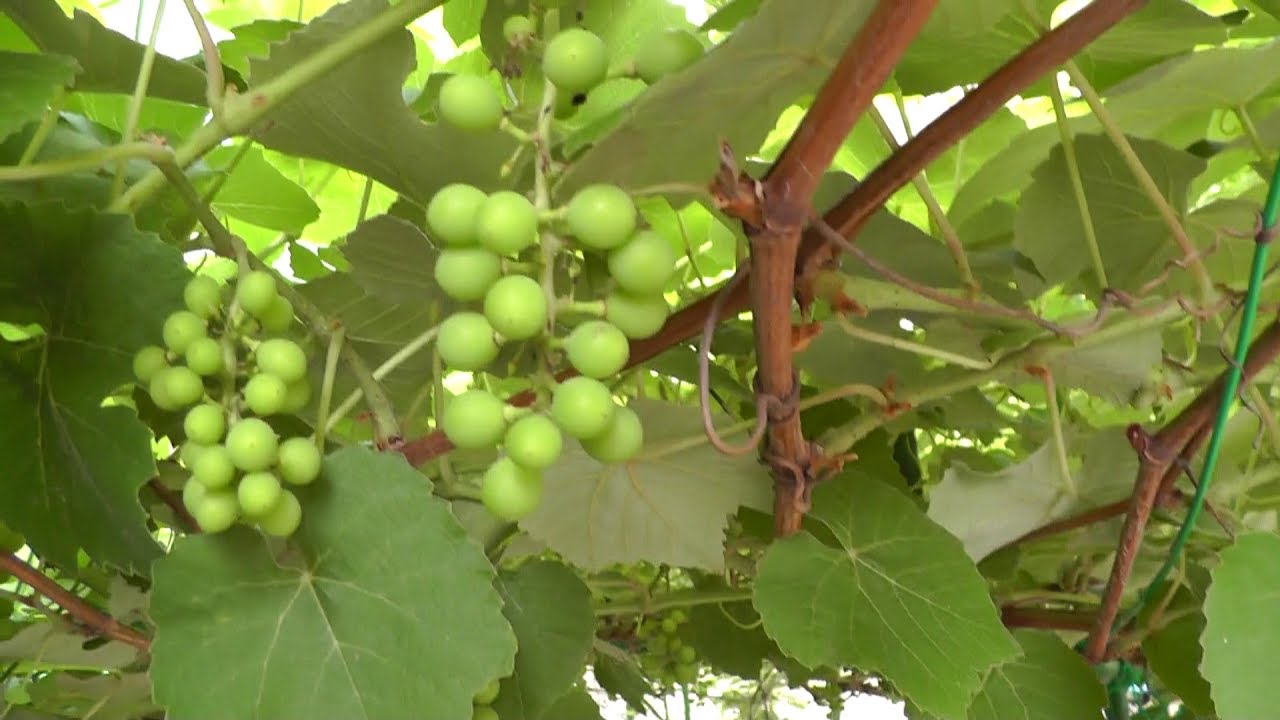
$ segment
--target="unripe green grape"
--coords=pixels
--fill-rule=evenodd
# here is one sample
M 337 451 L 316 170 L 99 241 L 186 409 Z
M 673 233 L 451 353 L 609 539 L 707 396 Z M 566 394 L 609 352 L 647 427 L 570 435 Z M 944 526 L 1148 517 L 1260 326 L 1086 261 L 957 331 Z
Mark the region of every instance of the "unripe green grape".
M 206 489 L 194 507 L 189 509 L 193 517 L 203 532 L 207 534 L 217 534 L 230 528 L 239 517 L 239 508 L 236 495 L 229 490 L 210 490 Z
M 694 662 L 697 656 L 697 652 L 693 647 L 687 646 L 683 646 L 677 651 L 676 655 L 677 661 L 683 664 L 690 664 Z
M 290 414 L 299 412 L 305 408 L 311 397 L 312 388 L 309 380 L 305 378 L 287 385 L 285 400 L 281 408 L 281 412 Z
M 255 414 L 261 416 L 269 416 L 277 413 L 281 410 L 287 396 L 287 386 L 280 378 L 269 373 L 262 373 L 252 376 L 242 390 L 245 405 Z
M 661 329 L 670 313 L 670 306 L 661 294 L 637 296 L 616 289 L 605 298 L 605 319 L 617 327 L 630 339 L 645 339 L 653 336 Z
M 540 471 L 522 467 L 509 458 L 503 457 L 494 462 L 485 473 L 482 480 L 481 499 L 486 508 L 496 517 L 509 522 L 515 522 L 527 516 L 535 510 L 541 501 L 543 482 L 543 478 Z
M 697 666 L 690 664 L 680 664 L 676 666 L 674 673 L 675 680 L 683 684 L 690 684 L 697 680 Z
M 261 517 L 257 518 L 257 524 L 267 534 L 278 537 L 288 537 L 294 534 L 299 527 L 302 513 L 300 504 L 296 496 L 286 489 L 281 491 L 280 495 L 275 505 Z
M 471 720 L 500 720 L 500 717 L 492 707 L 487 705 L 473 705 Z
M 622 289 L 635 295 L 655 295 L 661 293 L 674 272 L 677 259 L 675 251 L 663 236 L 651 230 L 638 231 L 623 245 L 609 252 L 607 262 L 610 274 Z
M 563 447 L 563 437 L 560 429 L 550 418 L 541 414 L 525 415 L 511 424 L 503 438 L 503 445 L 508 456 L 519 465 L 536 470 L 542 470 L 551 466 L 560 457 Z
M 203 382 L 199 376 L 189 368 L 182 366 L 175 366 L 166 369 L 153 378 L 153 383 L 159 382 L 163 387 L 162 394 L 169 404 L 168 408 L 161 404 L 159 399 L 155 397 L 155 388 L 153 384 L 152 391 L 153 399 L 160 408 L 167 410 L 175 410 L 191 406 L 200 400 L 204 395 L 204 389 Z
M 198 456 L 194 464 L 190 466 L 192 477 L 205 487 L 209 489 L 217 489 L 229 487 L 236 477 L 236 468 L 226 448 L 220 444 L 204 449 Z
M 258 345 L 254 352 L 255 361 L 261 371 L 275 376 L 286 384 L 296 382 L 304 378 L 307 370 L 307 359 L 303 350 L 294 341 L 284 338 L 273 338 L 264 341 Z
M 470 247 L 444 249 L 437 258 L 434 269 L 434 276 L 439 286 L 449 297 L 461 302 L 469 302 L 481 299 L 492 285 L 500 278 L 502 273 L 501 258 L 495 253 L 485 248 Z
M 606 430 L 598 436 L 580 441 L 584 449 L 591 457 L 605 464 L 617 464 L 629 461 L 636 457 L 643 448 L 644 440 L 642 423 L 636 412 L 628 407 L 617 407 Z
M 551 416 L 565 433 L 580 440 L 599 436 L 607 430 L 617 407 L 608 388 L 597 380 L 579 376 L 568 379 L 556 386 L 552 396 Z
M 502 28 L 503 36 L 509 45 L 516 46 L 522 45 L 531 39 L 535 31 L 534 24 L 529 17 L 522 15 L 513 15 L 505 19 Z
M 484 315 L 474 312 L 460 312 L 452 315 L 441 324 L 437 337 L 437 348 L 443 362 L 452 369 L 467 371 L 480 370 L 497 358 L 499 350 L 494 329 Z
M 674 635 L 678 630 L 678 624 L 674 618 L 668 616 L 662 620 L 660 626 L 663 632 L 668 635 Z
M 490 392 L 478 389 L 472 389 L 452 398 L 444 408 L 441 426 L 446 437 L 457 447 L 463 449 L 480 449 L 494 446 L 501 440 L 506 429 L 505 404 Z
M 209 318 L 218 314 L 222 306 L 221 287 L 217 281 L 210 277 L 202 275 L 197 275 L 190 280 L 184 288 L 183 297 L 186 308 L 191 312 L 203 318 Z
M 492 131 L 497 129 L 503 117 L 502 98 L 498 90 L 482 77 L 464 74 L 457 74 L 448 78 L 441 86 L 438 99 L 439 114 L 444 121 L 457 128 L 472 132 Z
M 538 228 L 538 215 L 532 203 L 522 195 L 511 191 L 502 190 L 489 195 L 479 209 L 476 218 L 476 238 L 480 245 L 500 255 L 514 255 L 537 242 Z
M 279 499 L 283 488 L 274 473 L 263 471 L 248 473 L 242 477 L 237 487 L 237 497 L 240 508 L 244 515 L 251 517 L 260 517 L 270 513 Z
M 683 70 L 704 54 L 704 48 L 695 36 L 683 29 L 672 29 L 649 35 L 643 38 L 635 56 L 636 73 L 648 84 L 653 84 L 666 75 Z
M 207 329 L 204 319 L 192 312 L 185 310 L 181 310 L 173 313 L 167 317 L 163 325 L 162 336 L 166 347 L 176 354 L 182 355 L 193 342 L 206 336 Z
M 189 513 L 194 515 L 195 509 L 204 499 L 208 491 L 207 487 L 193 478 L 185 482 L 182 491 L 182 499 L 183 505 Z
M 315 443 L 305 437 L 293 437 L 281 443 L 278 450 L 277 469 L 282 480 L 292 485 L 306 485 L 316 481 L 321 471 L 324 458 Z
M 473 186 L 461 183 L 454 183 L 445 186 L 436 192 L 428 204 L 426 211 L 427 224 L 435 239 L 450 247 L 464 247 L 476 245 L 476 222 L 478 213 L 487 196 L 484 192 Z
M 192 441 L 206 445 L 212 445 L 218 443 L 222 438 L 226 430 L 226 424 L 225 411 L 221 406 L 208 403 L 203 403 L 189 410 L 184 419 L 184 431 L 187 438 Z
M 565 221 L 570 231 L 581 244 L 597 250 L 609 250 L 622 246 L 635 232 L 638 214 L 633 199 L 619 186 L 604 184 L 594 184 L 582 188 L 571 199 L 566 209 Z
M 548 317 L 548 304 L 542 286 L 531 278 L 521 275 L 511 275 L 498 280 L 486 293 L 483 305 L 484 315 L 496 332 L 509 339 L 526 340 L 542 334 L 545 330 Z
M 187 347 L 185 354 L 186 364 L 191 370 L 199 375 L 207 377 L 222 374 L 226 368 L 225 359 L 221 343 L 213 338 L 205 336 L 196 340 Z
M 212 447 L 217 447 L 192 441 L 187 441 L 182 444 L 179 449 L 179 458 L 182 464 L 189 469 L 193 468 L 201 457 Z
M 276 299 L 279 295 L 276 281 L 273 275 L 265 271 L 253 270 L 239 276 L 236 287 L 236 299 L 243 310 L 256 318 L 260 317 L 269 312 Z
M 615 375 L 624 368 L 629 358 L 629 344 L 625 335 L 611 323 L 599 320 L 590 320 L 579 325 L 565 338 L 564 349 L 570 364 L 584 376 L 601 379 Z
M 143 347 L 135 354 L 133 362 L 133 373 L 140 383 L 147 384 L 159 373 L 169 366 L 165 349 L 152 345 Z
M 603 40 L 595 34 L 580 28 L 570 28 L 560 32 L 548 42 L 543 55 L 543 71 L 545 76 L 561 90 L 571 93 L 587 92 L 605 79 L 608 69 L 608 50 Z
M 225 445 L 235 466 L 246 472 L 256 472 L 266 470 L 276 463 L 278 452 L 278 439 L 273 429 L 263 420 L 256 418 L 249 418 L 241 420 L 231 427 L 227 434 Z
M 285 297 L 278 295 L 269 307 L 257 320 L 265 331 L 272 333 L 283 333 L 291 327 L 295 319 L 295 312 L 292 303 Z
M 491 680 L 488 684 L 473 696 L 473 703 L 480 706 L 491 705 L 499 693 L 500 689 L 500 680 L 495 678 Z

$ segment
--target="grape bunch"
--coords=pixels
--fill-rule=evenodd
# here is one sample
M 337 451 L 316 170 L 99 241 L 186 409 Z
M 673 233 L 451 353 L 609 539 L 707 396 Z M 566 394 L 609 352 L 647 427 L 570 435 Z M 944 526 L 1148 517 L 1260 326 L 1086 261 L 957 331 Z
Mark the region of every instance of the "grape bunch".
M 565 434 L 578 441 L 589 455 L 606 464 L 624 463 L 637 455 L 645 442 L 641 420 L 634 410 L 616 401 L 606 382 L 629 364 L 629 342 L 657 334 L 671 312 L 664 291 L 675 271 L 677 256 L 670 243 L 660 234 L 642 226 L 634 199 L 620 186 L 602 183 L 582 187 L 561 207 L 540 206 L 524 195 L 510 190 L 485 191 L 466 183 L 451 183 L 437 191 L 426 206 L 426 227 L 441 249 L 433 275 L 446 295 L 467 306 L 442 321 L 436 340 L 439 357 L 451 371 L 485 371 L 508 343 L 535 343 L 546 369 L 555 369 L 564 359 L 578 375 L 557 383 L 543 372 L 535 384 L 538 399 L 530 408 L 512 408 L 486 389 L 470 389 L 448 401 L 438 424 L 454 446 L 471 451 L 500 446 L 505 453 L 485 471 L 480 496 L 492 515 L 514 522 L 536 510 L 542 496 L 543 472 L 561 457 Z M 609 54 L 603 39 L 583 28 L 563 29 L 541 47 L 543 73 L 557 91 L 578 95 L 589 91 L 609 77 Z M 458 74 L 443 82 L 437 102 L 440 119 L 467 132 L 513 128 L 499 89 L 482 76 Z M 703 52 L 698 39 L 683 31 L 660 32 L 627 66 L 623 74 L 638 75 L 651 82 L 687 66 Z M 550 266 L 567 256 L 570 264 L 584 265 L 591 254 L 603 261 L 611 279 L 603 298 L 591 301 L 558 296 Z M 511 47 L 528 48 L 535 46 L 535 24 L 528 16 L 512 16 L 504 24 L 504 34 Z M 517 128 L 512 134 L 534 143 L 534 135 Z M 571 325 L 559 321 L 563 314 L 583 316 Z M 536 140 L 545 151 L 547 138 Z
M 473 697 L 473 707 L 472 720 L 498 720 L 499 716 L 491 706 L 500 691 L 500 683 L 499 679 L 494 679 Z
M 280 295 L 275 278 L 265 271 L 241 271 L 231 289 L 206 276 L 196 275 L 183 290 L 184 309 L 171 313 L 162 325 L 163 346 L 145 346 L 134 356 L 133 372 L 159 410 L 183 414 L 180 459 L 190 475 L 183 487 L 183 504 L 205 533 L 221 533 L 239 520 L 256 526 L 269 535 L 287 537 L 295 532 L 301 522 L 301 507 L 295 494 L 284 486 L 312 484 L 320 473 L 322 457 L 314 442 L 304 436 L 281 439 L 265 417 L 300 412 L 310 400 L 312 390 L 307 375 L 307 356 L 297 343 L 283 335 L 294 325 L 294 310 L 288 299 Z
M 644 642 L 644 653 L 640 659 L 640 665 L 647 674 L 669 687 L 679 684 L 689 684 L 695 681 L 698 675 L 697 654 L 693 647 L 685 644 L 679 635 L 679 628 L 688 621 L 688 615 L 682 610 L 676 608 L 663 616 L 652 616 L 642 621 L 636 631 L 636 636 Z

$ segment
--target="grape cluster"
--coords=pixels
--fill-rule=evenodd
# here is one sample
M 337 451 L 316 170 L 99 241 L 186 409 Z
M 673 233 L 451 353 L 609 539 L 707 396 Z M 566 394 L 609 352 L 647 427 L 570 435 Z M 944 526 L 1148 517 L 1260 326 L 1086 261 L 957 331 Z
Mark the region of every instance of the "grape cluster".
M 159 410 L 184 413 L 179 458 L 190 474 L 183 488 L 183 503 L 205 533 L 221 533 L 240 519 L 276 537 L 292 535 L 301 522 L 301 508 L 296 496 L 284 484 L 307 485 L 320 474 L 322 456 L 313 441 L 303 437 L 281 439 L 264 417 L 298 412 L 309 402 L 312 390 L 307 376 L 307 357 L 299 345 L 283 335 L 295 321 L 293 305 L 279 293 L 275 278 L 264 271 L 242 271 L 231 289 L 202 274 L 187 282 L 183 295 L 185 308 L 170 314 L 163 324 L 163 346 L 145 346 L 134 357 L 133 372 Z
M 498 720 L 499 716 L 491 706 L 500 691 L 500 683 L 499 679 L 494 679 L 473 697 L 473 707 L 472 720 Z
M 694 682 L 698 676 L 697 653 L 693 647 L 685 644 L 679 636 L 679 628 L 688 621 L 688 616 L 683 610 L 675 609 L 662 616 L 652 616 L 642 621 L 636 631 L 636 636 L 644 642 L 644 653 L 640 659 L 641 668 L 651 677 L 670 687 L 678 683 L 687 684 Z
M 629 361 L 629 341 L 651 337 L 663 326 L 671 310 L 663 292 L 675 269 L 677 255 L 664 236 L 641 226 L 634 199 L 617 185 L 595 184 L 579 189 L 562 208 L 539 207 L 524 195 L 506 189 L 488 193 L 471 185 L 456 182 L 439 189 L 426 206 L 426 225 L 441 250 L 433 272 L 440 288 L 455 301 L 475 304 L 444 319 L 435 340 L 441 360 L 450 370 L 480 372 L 496 360 L 505 343 L 539 343 L 549 367 L 562 358 L 579 374 L 562 382 L 543 381 L 538 400 L 531 408 L 513 409 L 487 390 L 471 389 L 448 401 L 439 425 L 454 446 L 464 449 L 502 448 L 506 452 L 485 471 L 480 497 L 493 515 L 514 522 L 534 511 L 542 498 L 543 472 L 561 456 L 565 434 L 577 440 L 588 454 L 604 463 L 623 463 L 637 455 L 643 444 L 643 428 L 637 413 L 616 401 L 604 381 L 620 373 Z M 542 71 L 558 91 L 579 95 L 592 89 L 608 77 L 609 55 L 603 39 L 585 29 L 571 27 L 556 34 L 542 48 Z M 499 90 L 483 77 L 455 74 L 442 85 L 437 104 L 442 121 L 467 131 L 496 130 L 508 122 Z M 600 255 L 612 280 L 604 298 L 589 303 L 562 299 L 536 277 L 562 248 L 574 262 L 584 262 L 588 254 Z M 690 34 L 671 30 L 655 37 L 656 46 L 639 52 L 630 71 L 651 81 L 687 66 L 703 52 L 700 42 Z M 512 16 L 504 24 L 504 36 L 514 48 L 534 45 L 535 23 L 526 16 Z M 562 309 L 589 315 L 558 337 L 557 311 Z

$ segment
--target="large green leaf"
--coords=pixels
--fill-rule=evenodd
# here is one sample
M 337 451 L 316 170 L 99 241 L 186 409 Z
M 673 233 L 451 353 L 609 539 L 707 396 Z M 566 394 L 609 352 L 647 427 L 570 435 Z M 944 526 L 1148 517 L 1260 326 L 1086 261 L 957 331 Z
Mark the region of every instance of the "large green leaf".
M 493 586 L 494 572 L 478 544 L 468 538 L 445 504 L 432 496 L 427 482 L 398 456 L 355 446 L 330 454 L 315 485 L 297 490 L 304 510 L 301 528 L 282 551 L 254 531 L 238 527 L 222 535 L 182 537 L 167 558 L 157 563 L 150 612 L 156 626 L 151 671 L 156 697 L 175 718 L 320 717 L 377 719 L 414 716 L 429 707 L 432 718 L 470 719 L 472 697 L 492 678 L 510 674 L 516 649 L 513 632 L 501 613 L 501 599 Z
M 44 113 L 49 102 L 59 89 L 70 84 L 79 68 L 73 59 L 57 55 L 41 55 L 0 51 L 0 103 L 6 110 L 0 117 L 0 141 L 27 123 L 40 118 Z
M 1053 633 L 1022 630 L 1013 634 L 1023 651 L 1022 657 L 996 667 L 990 673 L 969 709 L 967 720 L 1097 720 L 1106 701 L 1106 693 L 1095 673 L 1081 657 Z
M 1164 686 L 1173 692 L 1199 716 L 1216 716 L 1209 684 L 1199 671 L 1204 650 L 1199 643 L 1205 627 L 1203 606 L 1208 574 L 1202 568 L 1193 567 L 1197 572 L 1190 587 L 1184 585 L 1176 590 L 1171 601 L 1166 604 L 1163 600 L 1167 586 L 1160 589 L 1152 596 L 1162 601 L 1148 603 L 1139 619 L 1140 624 L 1153 630 L 1143 639 L 1142 650 L 1150 668 Z M 1160 609 L 1158 620 L 1152 616 Z
M 263 157 L 262 151 L 251 149 L 240 158 L 213 199 L 212 207 L 217 211 L 264 228 L 300 235 L 305 227 L 319 217 L 320 210 L 305 189 L 283 175 Z M 239 148 L 222 147 L 215 150 L 209 159 L 212 165 L 226 167 L 239 152 Z
M 1222 718 L 1262 718 L 1274 712 L 1273 694 L 1275 681 L 1274 666 L 1275 649 L 1280 642 L 1280 615 L 1276 611 L 1276 598 L 1280 596 L 1280 538 L 1273 534 L 1256 532 L 1238 536 L 1235 543 L 1221 553 L 1219 565 L 1211 571 L 1212 579 L 1204 605 L 1205 625 L 1201 640 L 1204 651 L 1201 670 L 1211 687 L 1212 700 Z
M 0 477 L 0 520 L 23 533 L 42 556 L 64 567 L 75 568 L 76 550 L 83 547 L 92 557 L 143 574 L 160 550 L 146 529 L 137 489 L 155 472 L 148 431 L 127 407 L 102 405 L 105 397 L 133 379 L 132 356 L 142 346 L 159 342 L 164 317 L 181 304 L 181 292 L 188 275 L 178 252 L 150 234 L 137 231 L 130 218 L 50 203 L 36 205 L 0 204 L 0 312 L 7 322 L 39 324 L 46 333 L 22 345 L 0 344 L 0 412 L 7 420 L 0 424 L 0 449 L 9 467 Z
M 1104 343 L 1095 343 L 1068 351 L 1054 358 L 1049 364 L 1057 386 L 1066 389 L 1070 388 L 1081 389 L 1093 396 L 1121 405 L 1131 400 L 1134 393 L 1146 384 L 1151 376 L 1162 367 L 1162 339 L 1160 330 L 1152 329 L 1146 332 L 1123 335 Z
M 364 51 L 352 57 L 269 114 L 269 128 L 257 137 L 267 147 L 295 155 L 323 160 L 360 172 L 424 204 L 440 187 L 451 182 L 465 182 L 493 190 L 499 183 L 499 169 L 515 147 L 515 140 L 503 132 L 467 133 L 442 124 L 426 125 L 406 106 L 401 89 L 416 60 L 411 33 L 401 30 L 387 36 Z M 334 7 L 272 48 L 267 59 L 251 58 L 251 81 L 259 84 L 279 75 L 388 7 L 386 0 L 353 0 Z
M 561 460 L 546 472 L 543 500 L 538 509 L 521 523 L 522 528 L 573 563 L 592 571 L 614 564 L 646 561 L 719 572 L 724 569 L 723 532 L 729 516 L 741 506 L 771 508 L 770 481 L 762 466 L 750 455 L 727 457 L 705 443 L 699 410 L 652 401 L 633 400 L 631 405 L 641 417 L 646 435 L 644 451 L 629 463 L 605 466 L 590 457 L 575 443 L 568 443 Z
M 54 0 L 0 0 L 0 11 L 8 15 L 44 53 L 74 57 L 82 70 L 75 80 L 75 90 L 126 93 L 134 92 L 146 47 L 125 36 L 107 28 L 87 12 L 77 9 L 72 17 L 68 17 Z M 148 96 L 198 105 L 205 105 L 206 76 L 200 69 L 160 54 L 155 57 L 147 88 Z
M 800 13 L 786 0 L 771 0 L 703 60 L 652 87 L 627 107 L 617 128 L 579 158 L 558 185 L 557 192 L 563 195 L 592 182 L 610 182 L 629 189 L 672 183 L 706 184 L 716 171 L 720 140 L 726 140 L 740 156 L 751 153 L 770 132 L 779 113 L 802 94 L 816 89 L 874 6 L 867 0 L 811 0 Z
M 351 262 L 353 278 L 369 293 L 385 301 L 396 303 L 435 301 L 446 311 L 456 305 L 440 289 L 434 278 L 434 266 L 439 253 L 421 229 L 402 219 L 389 215 L 372 218 L 358 226 L 348 237 L 342 248 L 343 255 Z
M 767 632 L 783 651 L 810 667 L 852 665 L 863 671 L 880 673 L 921 709 L 946 717 L 962 716 L 990 667 L 1018 656 L 1019 646 L 1002 626 L 983 579 L 956 539 L 927 519 L 907 497 L 861 469 L 850 469 L 814 490 L 812 518 L 822 523 L 838 545 L 828 547 L 807 531 L 774 543 L 759 564 L 754 600 Z
M 529 720 L 549 716 L 546 711 L 582 677 L 587 654 L 591 647 L 595 629 L 595 620 L 589 590 L 566 565 L 547 561 L 533 561 L 512 572 L 504 572 L 499 579 L 499 589 L 504 601 L 504 613 L 516 633 L 519 649 L 515 659 L 515 673 L 504 679 L 494 707 L 505 720 Z

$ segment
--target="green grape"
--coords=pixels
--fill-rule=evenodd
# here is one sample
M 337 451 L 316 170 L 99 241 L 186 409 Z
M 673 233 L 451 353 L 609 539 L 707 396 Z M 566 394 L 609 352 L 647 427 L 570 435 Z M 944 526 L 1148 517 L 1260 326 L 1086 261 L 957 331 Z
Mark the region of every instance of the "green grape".
M 261 416 L 268 416 L 278 413 L 282 408 L 287 396 L 287 385 L 278 377 L 269 373 L 263 373 L 252 376 L 241 390 L 245 405 L 255 414 Z
M 205 485 L 193 478 L 189 480 L 184 484 L 182 492 L 182 498 L 183 504 L 189 513 L 194 514 L 195 510 L 204 499 L 207 494 L 208 490 Z
M 474 695 L 473 700 L 473 704 L 482 706 L 492 704 L 499 694 L 500 686 L 500 679 L 493 679 Z
M 629 461 L 636 457 L 642 449 L 644 444 L 642 423 L 638 415 L 628 407 L 618 407 L 615 411 L 612 419 L 605 431 L 598 436 L 582 440 L 583 449 L 592 457 L 605 464 L 617 464 Z
M 204 395 L 204 389 L 203 382 L 199 376 L 189 368 L 182 366 L 175 366 L 166 369 L 153 378 L 151 389 L 153 399 L 161 409 L 173 411 L 191 406 L 200 400 Z M 156 397 L 156 382 L 162 386 L 161 395 L 168 405 L 162 404 L 160 398 Z
M 310 400 L 312 389 L 309 380 L 305 378 L 287 385 L 285 400 L 281 408 L 281 413 L 297 413 L 304 409 Z
M 571 93 L 580 93 L 589 91 L 605 79 L 608 69 L 608 50 L 603 40 L 595 34 L 580 28 L 570 28 L 560 32 L 548 42 L 545 48 L 542 63 L 544 75 L 561 90 Z
M 203 318 L 209 318 L 218 314 L 222 306 L 221 287 L 217 281 L 210 277 L 202 275 L 197 275 L 190 280 L 184 288 L 183 297 L 186 308 L 191 312 Z
M 260 471 L 245 474 L 241 479 L 237 487 L 237 497 L 240 508 L 244 515 L 251 517 L 260 517 L 269 513 L 275 507 L 283 489 L 278 478 L 271 472 Z
M 199 375 L 207 377 L 222 374 L 226 368 L 224 353 L 221 343 L 213 338 L 205 336 L 196 340 L 187 347 L 185 354 L 186 364 L 191 370 Z
M 545 330 L 548 317 L 548 304 L 542 286 L 536 281 L 524 275 L 511 275 L 498 280 L 485 295 L 483 306 L 484 315 L 496 332 L 509 339 L 526 340 L 542 334 Z
M 159 373 L 169 366 L 165 349 L 152 345 L 141 348 L 134 357 L 133 364 L 133 373 L 140 383 L 147 384 Z
M 617 374 L 624 368 L 629 358 L 629 344 L 627 338 L 620 330 L 610 323 L 598 320 L 590 320 L 579 325 L 565 338 L 564 349 L 570 364 L 584 376 L 599 379 L 607 378 Z
M 461 302 L 469 302 L 481 299 L 493 284 L 498 281 L 502 273 L 501 258 L 495 253 L 487 249 L 477 247 L 449 248 L 442 251 L 435 262 L 434 276 L 439 286 L 449 297 Z
M 690 646 L 683 646 L 676 652 L 676 658 L 679 663 L 686 664 L 693 663 L 697 656 L 696 650 Z
M 227 489 L 217 490 L 211 490 L 205 489 L 201 494 L 199 501 L 192 507 L 188 508 L 192 515 L 203 532 L 207 534 L 217 534 L 230 528 L 239 517 L 239 508 L 236 494 Z
M 279 296 L 277 283 L 273 275 L 267 271 L 253 270 L 240 276 L 237 283 L 235 296 L 241 308 L 246 312 L 254 317 L 259 318 L 268 313 Z
M 258 319 L 263 329 L 270 333 L 282 333 L 286 331 L 294 324 L 295 312 L 293 305 L 287 298 L 278 295 L 268 308 Z
M 227 433 L 225 445 L 235 466 L 246 472 L 256 472 L 266 470 L 276 463 L 278 452 L 278 439 L 274 430 L 263 420 L 256 418 L 249 418 L 238 421 Z
M 653 336 L 661 329 L 670 313 L 670 307 L 663 295 L 637 296 L 616 289 L 606 297 L 605 304 L 606 311 L 605 319 L 616 326 L 630 339 L 645 339 Z
M 551 419 L 541 414 L 531 414 L 520 418 L 508 428 L 503 439 L 503 444 L 507 454 L 519 465 L 536 470 L 548 469 L 560 456 L 563 448 L 563 439 L 561 431 Z
M 465 74 L 456 74 L 448 78 L 441 86 L 438 98 L 439 115 L 445 122 L 460 129 L 472 132 L 494 131 L 498 128 L 503 117 L 503 109 L 502 98 L 498 90 L 484 78 Z
M 467 371 L 480 370 L 497 358 L 499 350 L 494 329 L 483 314 L 467 311 L 453 314 L 441 323 L 437 337 L 437 348 L 443 362 L 452 369 Z
M 556 386 L 552 397 L 551 416 L 565 433 L 579 440 L 583 440 L 599 436 L 607 430 L 617 407 L 608 388 L 597 380 L 581 376 L 568 379 Z
M 674 674 L 675 680 L 683 684 L 690 684 L 696 681 L 697 677 L 697 666 L 690 664 L 678 664 L 675 669 Z
M 481 498 L 484 505 L 495 517 L 510 522 L 515 522 L 525 517 L 536 509 L 541 500 L 543 483 L 543 478 L 540 471 L 522 467 L 506 456 L 494 462 L 485 473 L 482 480 Z
M 258 526 L 267 534 L 278 537 L 288 537 L 294 534 L 300 525 L 302 510 L 296 495 L 286 489 L 281 491 L 277 503 L 266 513 L 257 519 Z
M 607 262 L 610 274 L 623 290 L 640 296 L 660 294 L 673 274 L 677 259 L 675 251 L 663 236 L 651 230 L 641 230 L 633 235 L 625 244 L 609 252 Z
M 189 469 L 194 467 L 197 462 L 212 446 L 190 441 L 182 444 L 179 450 L 179 458 L 183 465 Z
M 218 443 L 222 438 L 226 430 L 226 424 L 225 411 L 221 406 L 208 403 L 203 403 L 189 410 L 184 419 L 184 431 L 187 438 L 192 441 L 206 445 L 212 445 Z
M 506 429 L 505 414 L 505 404 L 490 392 L 478 389 L 472 389 L 452 398 L 444 409 L 441 427 L 447 438 L 457 447 L 463 449 L 480 449 L 494 446 L 498 443 Z
M 665 666 L 665 658 L 659 655 L 649 654 L 641 656 L 640 664 L 645 673 L 651 676 L 657 676 L 661 673 Z
M 291 340 L 283 338 L 273 338 L 264 341 L 258 345 L 254 352 L 256 363 L 260 370 L 275 376 L 286 384 L 296 382 L 304 378 L 307 370 L 307 359 L 305 353 L 298 344 Z
M 504 22 L 502 28 L 504 38 L 510 46 L 519 46 L 525 44 L 532 38 L 535 32 L 534 24 L 529 17 L 522 15 L 514 15 L 507 18 Z
M 484 192 L 473 186 L 461 183 L 452 183 L 438 190 L 428 204 L 426 211 L 427 224 L 437 240 L 450 247 L 463 247 L 476 245 L 476 225 L 478 213 L 487 196 Z
M 500 720 L 500 717 L 492 707 L 485 705 L 473 705 L 472 720 Z
M 674 618 L 668 616 L 661 621 L 661 630 L 668 635 L 674 635 L 678 629 L 678 624 Z
M 228 450 L 223 445 L 215 445 L 204 450 L 200 453 L 193 465 L 189 466 L 194 479 L 208 489 L 218 489 L 229 487 L 235 479 L 237 471 Z
M 291 485 L 306 485 L 315 481 L 321 472 L 323 461 L 322 454 L 312 441 L 303 437 L 293 437 L 279 444 L 277 464 L 280 478 Z
M 636 72 L 647 84 L 653 84 L 666 75 L 682 70 L 690 65 L 703 55 L 704 50 L 700 42 L 694 35 L 683 29 L 673 29 L 651 34 L 642 40 L 635 57 Z
M 199 316 L 187 310 L 181 310 L 173 313 L 166 318 L 162 330 L 162 335 L 166 348 L 178 355 L 183 355 L 189 346 L 198 339 L 205 337 L 207 332 L 205 320 Z
M 610 250 L 622 246 L 635 232 L 638 215 L 633 199 L 622 189 L 616 185 L 594 184 L 582 188 L 571 199 L 566 209 L 565 221 L 571 233 L 585 246 L 598 250 Z
M 487 197 L 477 212 L 475 230 L 476 238 L 480 245 L 500 255 L 513 255 L 534 244 L 538 236 L 538 215 L 531 202 L 521 194 L 506 190 L 493 193 Z

